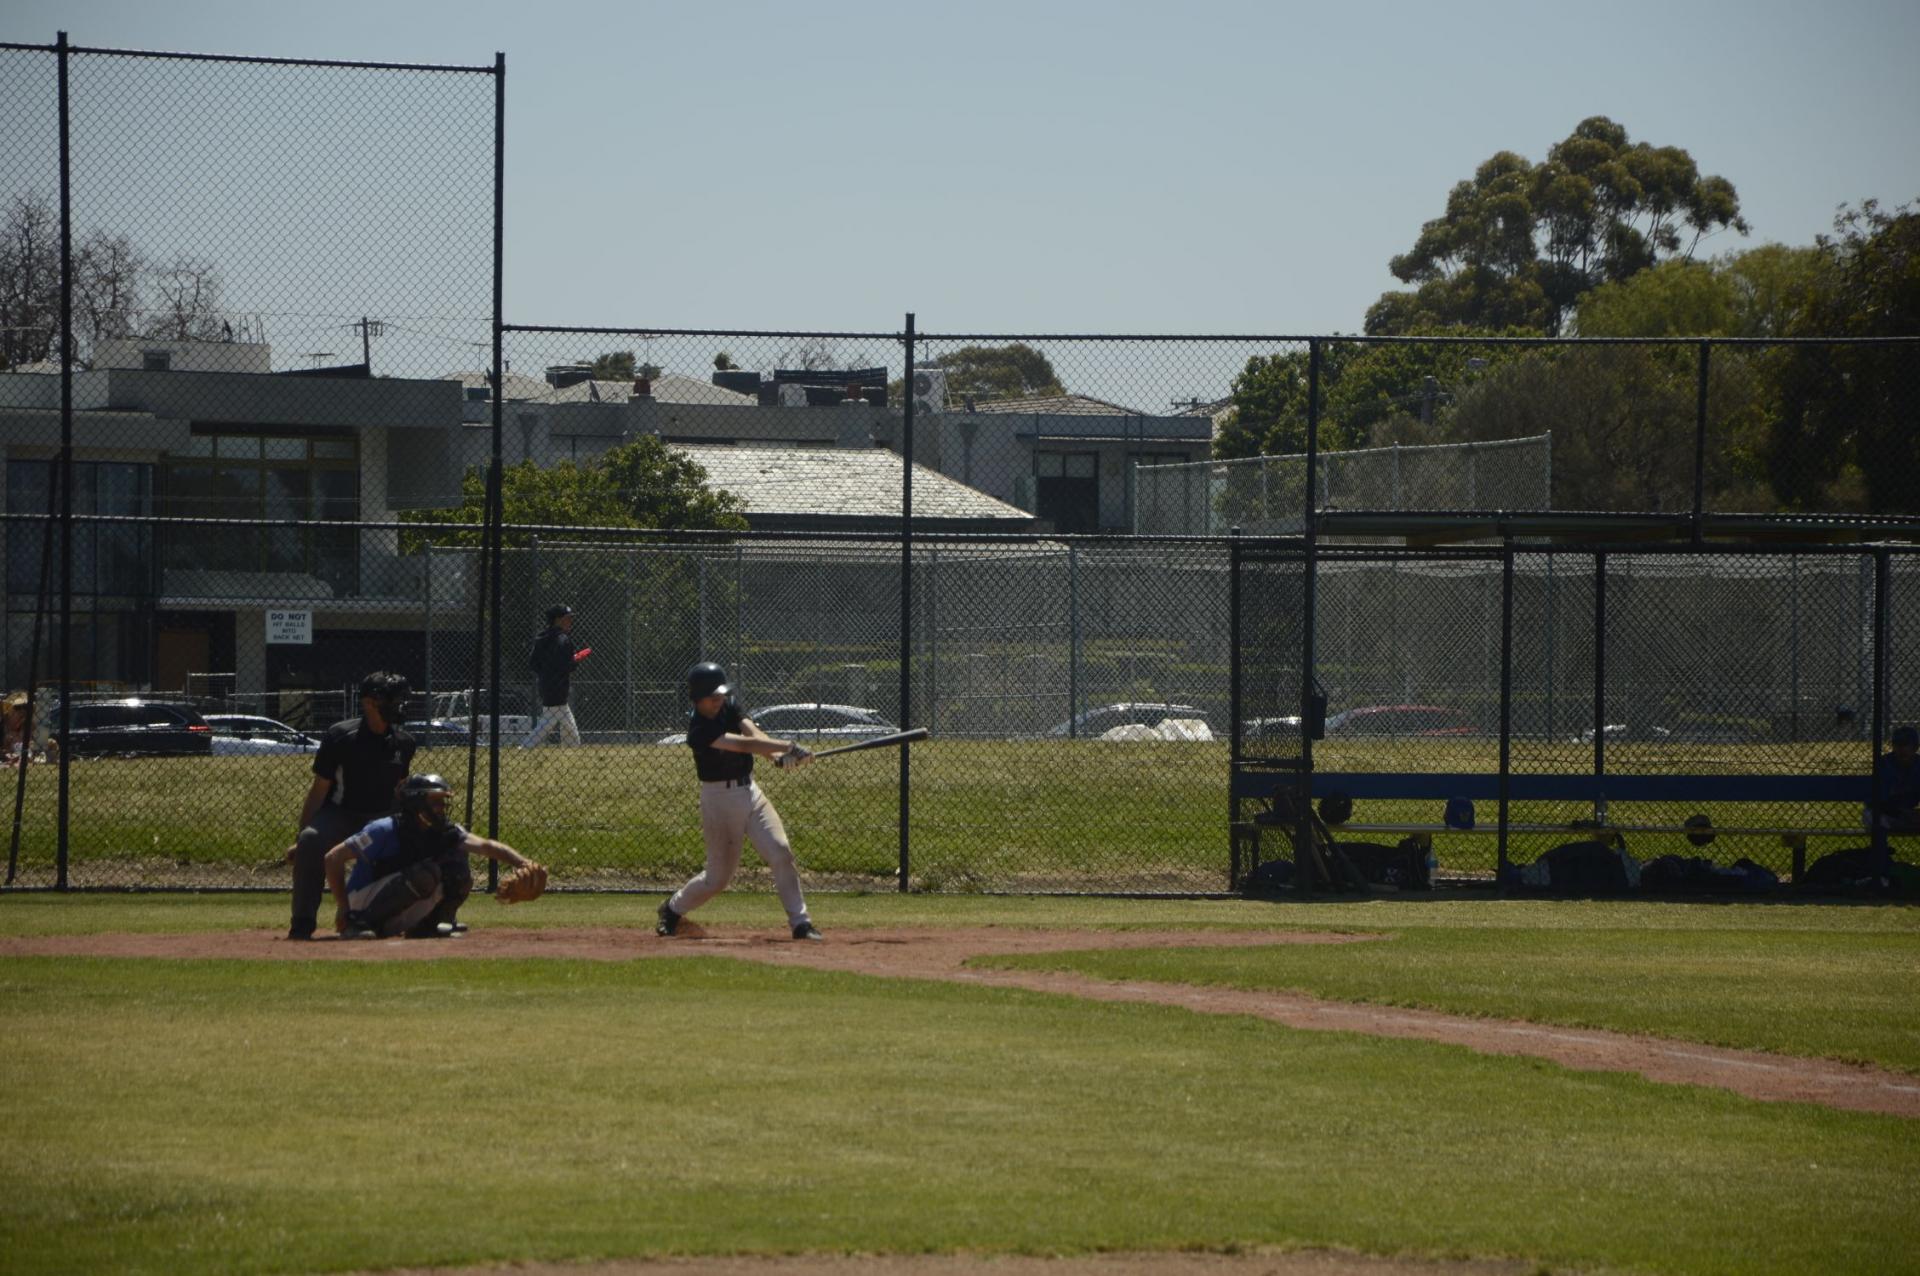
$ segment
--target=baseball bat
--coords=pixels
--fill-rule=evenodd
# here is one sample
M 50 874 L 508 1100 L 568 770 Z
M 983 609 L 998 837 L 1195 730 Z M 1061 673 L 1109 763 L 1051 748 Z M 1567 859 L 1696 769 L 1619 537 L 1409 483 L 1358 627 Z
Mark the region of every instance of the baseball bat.
M 855 751 L 897 746 L 929 738 L 930 732 L 925 728 L 916 728 L 851 744 L 815 752 L 812 756 L 818 758 Z

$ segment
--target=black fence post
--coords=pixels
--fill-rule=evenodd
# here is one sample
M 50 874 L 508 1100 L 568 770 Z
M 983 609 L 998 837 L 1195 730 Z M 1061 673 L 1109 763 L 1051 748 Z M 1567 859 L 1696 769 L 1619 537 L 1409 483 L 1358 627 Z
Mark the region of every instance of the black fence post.
M 902 443 L 903 465 L 902 495 L 901 622 L 899 645 L 900 669 L 900 724 L 903 729 L 911 727 L 912 549 L 912 511 L 915 417 L 912 381 L 916 359 L 915 313 L 905 314 L 904 344 L 905 372 Z M 910 886 L 911 743 L 900 747 L 898 809 L 898 891 L 906 894 Z
M 1296 780 L 1298 835 L 1294 880 L 1298 889 L 1308 889 L 1313 877 L 1306 867 L 1321 859 L 1314 851 L 1311 794 L 1312 790 L 1314 705 L 1317 681 L 1315 674 L 1317 613 L 1317 524 L 1318 462 L 1317 434 L 1322 350 L 1319 338 L 1309 339 L 1308 387 L 1306 433 L 1306 486 L 1303 513 L 1304 542 L 1302 596 L 1302 676 L 1299 701 L 1301 729 L 1300 769 Z
M 1512 715 L 1513 620 L 1515 584 L 1515 554 L 1511 538 L 1503 542 L 1502 565 L 1502 597 L 1498 799 L 1498 826 L 1496 868 L 1496 880 L 1503 878 L 1508 866 Z
M 57 736 L 62 745 L 58 756 L 56 886 L 61 891 L 69 886 L 70 824 L 70 768 L 72 749 L 67 746 L 72 715 L 72 681 L 71 677 L 73 568 L 72 491 L 73 423 L 71 313 L 73 287 L 71 241 L 70 53 L 67 32 L 59 31 L 57 38 L 60 254 L 60 329 L 57 342 L 61 364 L 61 440 L 60 459 L 61 619 L 59 634 L 60 715 Z
M 1692 538 L 1697 545 L 1703 539 L 1704 523 L 1704 473 L 1706 461 L 1706 443 L 1709 406 L 1709 377 L 1712 342 L 1704 338 L 1698 344 L 1698 355 L 1694 460 L 1693 469 L 1692 522 Z
M 1596 783 L 1594 818 L 1604 821 L 1606 813 L 1604 790 L 1605 767 L 1606 615 L 1607 554 L 1603 551 L 1594 555 L 1594 577 L 1595 595 L 1593 629 L 1594 657 L 1594 702 L 1592 710 L 1593 750 L 1593 772 Z
M 483 522 L 492 525 L 493 553 L 489 580 L 481 587 L 491 593 L 489 697 L 489 787 L 488 838 L 499 837 L 500 694 L 501 666 L 501 553 L 503 546 L 503 485 L 502 406 L 506 391 L 503 367 L 504 150 L 506 113 L 506 72 L 504 52 L 495 52 L 494 206 L 492 363 L 495 382 L 491 446 L 494 480 L 487 514 Z M 489 889 L 498 887 L 498 863 L 489 859 Z
M 1229 553 L 1229 727 L 1230 749 L 1228 774 L 1229 808 L 1229 890 L 1239 888 L 1238 837 L 1234 830 L 1241 817 L 1241 802 L 1235 782 L 1242 757 L 1243 741 L 1243 705 L 1241 685 L 1244 672 L 1241 640 L 1242 600 L 1240 575 L 1242 568 L 1241 528 L 1236 525 L 1229 529 L 1228 549 Z
M 1883 545 L 1873 552 L 1874 592 L 1872 627 L 1872 749 L 1869 762 L 1872 778 L 1871 794 L 1873 817 L 1872 845 L 1879 854 L 1888 854 L 1888 838 L 1880 816 L 1880 807 L 1886 796 L 1878 762 L 1886 740 L 1888 711 L 1887 694 L 1889 628 L 1890 554 Z

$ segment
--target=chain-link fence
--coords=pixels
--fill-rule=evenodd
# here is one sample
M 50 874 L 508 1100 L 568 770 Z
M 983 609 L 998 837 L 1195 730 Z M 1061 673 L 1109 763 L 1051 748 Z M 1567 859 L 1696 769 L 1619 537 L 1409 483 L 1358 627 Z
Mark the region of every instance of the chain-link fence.
M 357 680 L 376 668 L 405 674 L 421 762 L 454 776 L 466 817 L 542 855 L 566 886 L 665 887 L 696 869 L 700 847 L 683 732 L 686 666 L 719 659 L 770 733 L 827 742 L 928 725 L 938 749 L 852 754 L 804 776 L 768 776 L 816 883 L 950 889 L 1188 891 L 1224 886 L 1228 735 L 1240 722 L 1244 755 L 1274 762 L 1442 770 L 1429 740 L 1512 727 L 1514 770 L 1552 772 L 1612 749 L 1618 766 L 1707 766 L 1702 732 L 1759 732 L 1769 746 L 1812 750 L 1844 704 L 1858 730 L 1912 718 L 1909 557 L 1824 552 L 1809 537 L 1914 537 L 1914 393 L 1920 341 L 1780 342 L 919 333 L 913 315 L 862 333 L 508 324 L 499 304 L 504 70 L 160 54 L 50 46 L 0 46 L 0 102 L 14 128 L 0 167 L 0 550 L 7 571 L 0 668 L 37 710 L 15 780 L 12 883 L 278 888 L 316 733 L 358 712 Z M 1769 559 L 1528 548 L 1514 563 L 1517 637 L 1504 647 L 1501 555 L 1417 549 L 1421 543 L 1521 535 L 1501 520 L 1524 515 L 1599 544 L 1631 531 L 1800 538 Z M 528 650 L 560 604 L 587 648 L 567 690 L 580 745 L 535 738 L 546 714 Z M 1245 581 L 1229 568 L 1232 528 L 1289 541 Z M 1328 736 L 1317 752 L 1300 723 L 1302 681 L 1328 696 Z M 1250 587 L 1265 611 L 1233 616 Z
M 1319 455 L 1316 466 L 1317 508 L 1445 513 L 1481 510 L 1544 511 L 1551 508 L 1552 435 L 1510 440 L 1356 449 Z M 1147 534 L 1225 535 L 1236 529 L 1248 535 L 1302 535 L 1308 458 L 1303 454 L 1136 468 L 1135 530 Z
M 1324 738 L 1312 747 L 1316 772 L 1402 779 L 1393 794 L 1357 803 L 1357 827 L 1440 825 L 1443 801 L 1404 778 L 1428 773 L 1486 797 L 1495 777 L 1514 776 L 1523 795 L 1551 791 L 1554 776 L 1574 780 L 1563 796 L 1523 796 L 1513 800 L 1508 861 L 1528 864 L 1588 821 L 1628 829 L 1629 851 L 1643 861 L 1669 855 L 1752 861 L 1785 878 L 1821 852 L 1866 843 L 1875 751 L 1913 712 L 1914 589 L 1920 558 L 1910 547 L 1632 550 L 1517 546 L 1431 553 L 1349 548 L 1322 549 L 1315 592 L 1314 673 L 1328 700 Z M 1243 759 L 1261 765 L 1270 729 L 1259 708 L 1277 671 L 1287 741 L 1294 751 L 1302 684 L 1299 665 L 1274 657 L 1268 576 L 1297 567 L 1298 556 L 1251 555 L 1239 576 Z M 1443 835 L 1444 866 L 1491 877 L 1500 848 L 1498 830 Z M 1815 800 L 1787 791 L 1796 777 L 1843 777 Z M 1679 832 L 1688 818 L 1705 816 L 1719 831 L 1707 843 Z M 1304 633 L 1284 631 L 1282 653 L 1302 651 Z M 1282 609 L 1301 594 L 1290 578 L 1278 595 Z M 1502 598 L 1511 561 L 1511 622 Z

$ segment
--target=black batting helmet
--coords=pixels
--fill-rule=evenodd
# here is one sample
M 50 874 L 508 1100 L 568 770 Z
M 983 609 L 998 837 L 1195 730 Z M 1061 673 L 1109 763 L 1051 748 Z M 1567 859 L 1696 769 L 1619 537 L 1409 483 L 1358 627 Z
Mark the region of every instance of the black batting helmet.
M 451 787 L 441 775 L 430 773 L 409 775 L 403 782 L 400 789 L 400 809 L 404 818 L 422 814 L 427 815 L 431 824 L 438 826 L 446 824 L 447 816 L 444 802 L 437 807 L 429 799 L 434 793 L 450 799 Z
M 722 666 L 713 662 L 702 662 L 691 667 L 687 673 L 688 692 L 690 700 L 697 700 L 714 695 L 729 695 L 731 691 L 726 672 Z

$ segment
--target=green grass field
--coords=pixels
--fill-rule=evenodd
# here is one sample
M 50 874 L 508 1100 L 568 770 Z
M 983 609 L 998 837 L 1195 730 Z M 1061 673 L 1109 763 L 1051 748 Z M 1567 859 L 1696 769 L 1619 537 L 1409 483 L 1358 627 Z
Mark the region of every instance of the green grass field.
M 1225 744 L 933 741 L 913 752 L 911 839 L 915 886 L 936 891 L 1045 890 L 1220 891 L 1227 885 L 1227 754 Z M 77 885 L 273 886 L 285 880 L 277 855 L 290 841 L 310 773 L 305 758 L 86 759 L 72 766 L 71 874 Z M 694 787 L 684 749 L 654 746 L 594 746 L 502 754 L 501 836 L 547 863 L 563 886 L 656 886 L 676 883 L 699 868 L 701 852 Z M 899 863 L 898 753 L 874 751 L 830 759 L 793 776 L 762 768 L 804 866 L 821 886 L 887 888 Z M 1857 744 L 1618 750 L 1617 764 L 1643 770 L 1845 770 L 1859 760 Z M 1489 741 L 1325 743 L 1316 756 L 1322 769 L 1493 770 L 1496 761 Z M 54 853 L 52 772 L 35 772 L 23 830 L 22 881 L 51 881 Z M 1859 812 L 1837 808 L 1769 810 L 1737 803 L 1705 807 L 1722 826 L 1790 820 L 1835 828 L 1857 824 Z M 1495 863 L 1495 838 L 1483 832 L 1436 839 L 1443 870 L 1489 876 Z M 1726 863 L 1744 854 L 1785 873 L 1790 857 L 1774 838 L 1726 837 L 1710 852 Z M 1380 822 L 1432 822 L 1439 816 L 1435 803 L 1370 802 L 1359 817 Z M 1613 815 L 1624 822 L 1677 823 L 1696 807 L 1644 803 Z M 1532 746 L 1529 767 L 1580 769 L 1581 745 Z M 442 769 L 467 796 L 465 751 L 424 750 L 417 765 Z M 1676 836 L 1640 836 L 1630 848 L 1639 857 L 1701 853 Z M 1516 818 L 1558 823 L 1589 813 L 1563 804 L 1516 809 Z M 1534 835 L 1513 840 L 1513 857 L 1528 861 L 1557 839 Z M 485 828 L 487 766 L 482 758 L 475 808 Z
M 1552 1269 L 1691 1273 L 1920 1271 L 1920 1144 L 1911 1121 L 1776 1103 L 1426 1044 L 1292 1030 L 1259 1020 L 976 987 L 767 968 L 714 957 L 618 963 L 513 960 L 386 964 L 14 958 L 0 960 L 0 1084 L 12 1100 L 0 1157 L 0 1247 L 8 1271 L 272 1272 L 684 1253 L 1018 1252 L 1324 1246 L 1387 1254 L 1518 1257 Z M 1138 952 L 1044 959 L 1114 977 L 1236 983 L 1877 1061 L 1920 1073 L 1911 1009 L 1920 990 L 1920 910 L 1907 907 L 1655 905 L 1482 900 L 1269 905 L 1235 901 L 1031 900 L 873 896 L 818 900 L 815 911 L 833 939 L 876 926 L 1007 924 L 1062 927 L 1311 927 L 1384 933 L 1382 943 L 1279 950 Z M 0 935 L 237 929 L 278 924 L 284 902 L 266 897 L 63 897 L 0 895 Z M 644 925 L 651 901 L 602 895 L 474 911 L 477 926 Z M 714 924 L 773 928 L 779 912 L 769 896 L 727 894 L 702 916 Z

